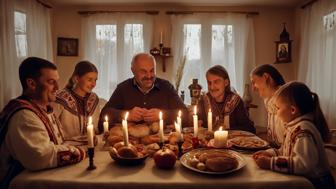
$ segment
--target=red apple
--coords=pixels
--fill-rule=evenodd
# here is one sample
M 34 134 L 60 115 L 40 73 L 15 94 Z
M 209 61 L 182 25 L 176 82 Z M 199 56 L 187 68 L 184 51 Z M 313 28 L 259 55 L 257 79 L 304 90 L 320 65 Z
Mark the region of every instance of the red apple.
M 163 149 L 157 151 L 154 155 L 153 157 L 156 165 L 158 168 L 165 169 L 170 169 L 174 167 L 176 161 L 176 157 L 175 153 L 171 150 L 165 147 L 161 148 Z

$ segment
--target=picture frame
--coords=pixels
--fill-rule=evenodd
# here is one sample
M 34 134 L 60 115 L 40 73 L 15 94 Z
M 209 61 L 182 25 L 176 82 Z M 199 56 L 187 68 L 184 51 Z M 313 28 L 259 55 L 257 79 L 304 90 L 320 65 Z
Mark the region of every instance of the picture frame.
M 57 56 L 78 56 L 78 39 L 76 38 L 70 38 L 58 37 L 57 42 Z
M 292 61 L 291 58 L 291 41 L 276 41 L 276 46 L 275 50 L 276 62 L 274 63 L 290 63 Z

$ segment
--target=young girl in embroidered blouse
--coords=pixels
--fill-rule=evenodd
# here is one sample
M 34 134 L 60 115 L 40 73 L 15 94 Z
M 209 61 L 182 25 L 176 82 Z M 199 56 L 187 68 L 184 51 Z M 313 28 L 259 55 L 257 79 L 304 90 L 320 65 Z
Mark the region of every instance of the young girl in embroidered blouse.
M 95 65 L 88 61 L 81 61 L 76 64 L 74 71 L 67 84 L 65 88 L 57 92 L 56 97 L 56 101 L 53 105 L 54 110 L 62 125 L 61 130 L 66 141 L 71 141 L 80 143 L 86 140 L 86 129 L 89 117 L 92 117 L 92 121 L 95 129 L 95 132 L 98 133 L 98 121 L 100 112 L 99 101 L 99 97 L 92 91 L 96 85 L 96 81 L 98 76 L 98 71 Z
M 291 82 L 285 85 L 279 90 L 275 103 L 277 110 L 277 115 L 285 124 L 285 135 L 284 142 L 280 149 L 270 149 L 258 152 L 253 155 L 257 165 L 263 169 L 270 169 L 277 172 L 292 174 L 301 175 L 309 179 L 316 189 L 317 188 L 330 189 L 335 187 L 333 178 L 331 174 L 328 162 L 324 148 L 324 142 L 328 141 L 329 137 L 329 130 L 325 119 L 320 108 L 319 102 L 317 94 L 311 92 L 305 84 L 297 82 Z

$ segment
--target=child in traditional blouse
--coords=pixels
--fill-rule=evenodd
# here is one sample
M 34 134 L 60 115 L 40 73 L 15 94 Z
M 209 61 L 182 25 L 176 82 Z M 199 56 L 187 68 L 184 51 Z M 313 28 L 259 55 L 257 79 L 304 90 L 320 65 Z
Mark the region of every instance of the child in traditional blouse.
M 291 174 L 302 175 L 311 181 L 315 188 L 331 189 L 335 187 L 333 178 L 331 174 L 328 162 L 324 148 L 324 142 L 328 141 L 329 137 L 329 130 L 325 119 L 320 108 L 319 102 L 317 94 L 311 92 L 309 88 L 305 84 L 297 82 L 292 82 L 285 85 L 281 88 L 275 101 L 275 105 L 277 110 L 277 115 L 285 124 L 285 135 L 284 142 L 280 149 L 270 149 L 258 152 L 253 155 L 257 165 L 263 169 L 270 169 L 274 171 Z

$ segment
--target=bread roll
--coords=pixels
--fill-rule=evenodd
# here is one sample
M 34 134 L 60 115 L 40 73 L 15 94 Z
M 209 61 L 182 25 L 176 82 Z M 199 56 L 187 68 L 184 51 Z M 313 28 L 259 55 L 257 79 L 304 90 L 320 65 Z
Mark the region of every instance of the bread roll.
M 111 128 L 109 132 L 111 134 L 109 135 L 119 136 L 123 136 L 122 127 L 120 124 L 117 124 Z
M 238 166 L 238 162 L 235 158 L 227 156 L 222 156 L 218 157 L 208 158 L 205 163 L 206 168 L 211 171 L 218 172 L 222 172 L 234 169 L 235 168 Z
M 137 158 L 138 156 L 138 154 L 136 148 L 133 146 L 124 146 L 120 147 L 117 151 L 118 151 L 118 155 L 124 158 Z
M 199 157 L 200 162 L 201 162 L 205 163 L 207 159 L 219 157 L 231 157 L 228 153 L 219 151 L 210 151 L 202 153 Z
M 159 122 L 153 122 L 150 126 L 151 133 L 154 134 L 158 133 L 159 131 Z
M 128 129 L 129 135 L 130 135 L 137 138 L 141 138 L 145 136 L 148 136 L 150 132 L 149 126 L 148 126 L 144 124 L 140 124 L 133 126 L 129 126 Z
M 123 137 L 121 136 L 114 135 L 110 135 L 107 139 L 110 146 L 113 146 L 117 143 L 121 141 L 123 141 Z
M 160 141 L 160 137 L 157 135 L 149 135 L 141 138 L 141 143 L 146 145 L 154 143 L 158 143 Z

